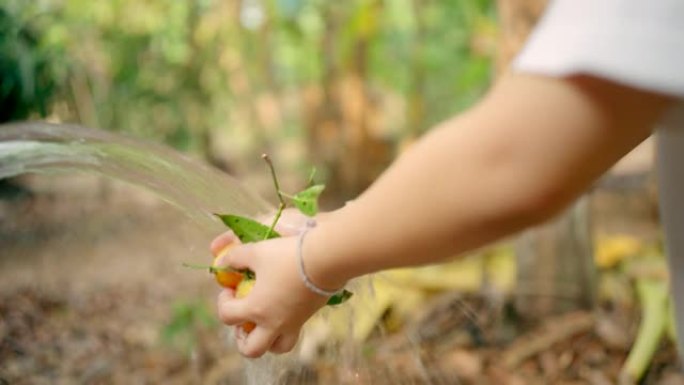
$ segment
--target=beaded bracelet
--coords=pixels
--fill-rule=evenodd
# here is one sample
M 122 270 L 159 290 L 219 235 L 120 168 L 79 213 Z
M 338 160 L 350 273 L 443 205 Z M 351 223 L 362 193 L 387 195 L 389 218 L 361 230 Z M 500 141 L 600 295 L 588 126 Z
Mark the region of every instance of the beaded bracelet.
M 333 291 L 326 290 L 321 288 L 314 284 L 308 276 L 305 270 L 302 253 L 303 245 L 304 240 L 308 232 L 316 226 L 316 220 L 310 219 L 306 222 L 306 226 L 300 234 L 298 241 L 297 256 L 298 260 L 299 272 L 301 278 L 304 284 L 308 289 L 317 294 L 326 297 L 330 297 L 339 293 L 343 291 L 343 288 Z

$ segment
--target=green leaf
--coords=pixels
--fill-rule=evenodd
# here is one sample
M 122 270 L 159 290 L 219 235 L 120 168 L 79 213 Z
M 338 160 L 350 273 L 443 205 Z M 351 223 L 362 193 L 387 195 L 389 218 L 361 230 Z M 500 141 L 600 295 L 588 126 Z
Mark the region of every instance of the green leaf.
M 281 236 L 274 230 L 270 230 L 268 226 L 248 218 L 229 214 L 214 214 L 229 228 L 232 230 L 242 243 L 248 243 L 261 241 L 267 239 L 277 238 Z
M 332 306 L 338 305 L 343 303 L 353 296 L 353 293 L 345 289 L 340 292 L 330 297 L 327 302 L 327 305 Z
M 304 214 L 308 216 L 315 216 L 318 211 L 318 199 L 325 187 L 325 186 L 321 184 L 317 184 L 310 187 L 296 194 L 292 199 L 295 206 Z

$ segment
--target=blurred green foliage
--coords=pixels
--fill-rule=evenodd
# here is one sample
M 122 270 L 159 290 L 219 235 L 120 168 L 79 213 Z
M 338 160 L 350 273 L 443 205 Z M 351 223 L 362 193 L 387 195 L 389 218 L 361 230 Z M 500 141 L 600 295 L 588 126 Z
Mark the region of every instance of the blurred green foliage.
M 209 305 L 203 302 L 192 301 L 190 302 L 179 302 L 174 304 L 170 312 L 170 320 L 161 328 L 161 341 L 166 344 L 173 346 L 188 352 L 192 351 L 196 347 L 201 330 L 207 330 L 216 329 L 219 324 Z
M 33 28 L 22 20 L 0 7 L 0 122 L 4 122 L 26 118 L 33 112 L 37 112 L 43 116 L 47 115 L 48 105 L 57 84 L 57 76 L 52 65 L 52 56 L 48 48 L 42 44 L 42 36 L 39 30 Z
M 237 152 L 268 148 L 281 141 L 311 135 L 307 128 L 317 108 L 306 108 L 311 97 L 326 98 L 332 86 L 341 89 L 349 74 L 360 79 L 372 100 L 379 100 L 380 128 L 399 143 L 404 135 L 415 136 L 437 122 L 471 104 L 489 84 L 496 29 L 494 0 L 351 0 L 342 2 L 318 0 L 205 0 L 183 1 L 153 0 L 4 0 L 0 7 L 2 18 L 2 71 L 13 73 L 8 79 L 21 79 L 17 93 L 36 99 L 44 111 L 48 94 L 56 87 L 60 97 L 51 110 L 56 119 L 127 132 L 171 144 L 177 148 L 201 153 L 212 160 L 221 136 L 227 136 Z M 35 36 L 17 32 L 16 19 L 37 25 L 43 33 Z M 15 115 L 26 115 L 24 106 L 9 106 Z M 24 77 L 28 67 L 34 67 L 33 80 Z M 49 72 L 60 75 L 50 82 Z M 49 63 L 59 70 L 46 70 Z M 60 53 L 51 58 L 46 52 Z M 3 78 L 3 90 L 9 87 Z

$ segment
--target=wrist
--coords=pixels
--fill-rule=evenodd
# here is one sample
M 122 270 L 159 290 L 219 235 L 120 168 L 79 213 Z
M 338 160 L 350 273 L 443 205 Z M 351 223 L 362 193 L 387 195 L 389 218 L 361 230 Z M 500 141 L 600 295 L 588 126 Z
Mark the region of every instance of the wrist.
M 339 252 L 338 245 L 333 245 L 327 240 L 329 231 L 328 226 L 320 225 L 315 228 L 311 228 L 305 236 L 306 237 L 301 239 L 299 261 L 305 272 L 306 278 L 316 287 L 330 292 L 342 289 L 353 276 L 347 271 L 346 266 L 337 262 L 336 256 Z
M 342 288 L 336 289 L 331 289 L 323 288 L 313 282 L 307 273 L 303 256 L 303 244 L 310 231 L 316 227 L 317 223 L 315 219 L 309 219 L 298 237 L 297 249 L 296 254 L 299 274 L 304 286 L 314 293 L 324 297 L 330 297 L 335 296 L 338 292 L 342 291 Z

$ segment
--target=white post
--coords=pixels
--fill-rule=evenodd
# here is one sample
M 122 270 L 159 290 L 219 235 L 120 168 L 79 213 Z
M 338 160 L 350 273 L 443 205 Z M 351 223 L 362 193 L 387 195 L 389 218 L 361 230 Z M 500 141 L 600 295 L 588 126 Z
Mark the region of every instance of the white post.
M 677 345 L 680 358 L 684 364 L 684 230 L 684 105 L 674 111 L 664 121 L 658 132 L 658 147 L 657 154 L 658 166 L 659 200 L 661 220 L 664 228 L 665 248 L 669 263 L 671 293 L 673 297 L 677 335 Z

